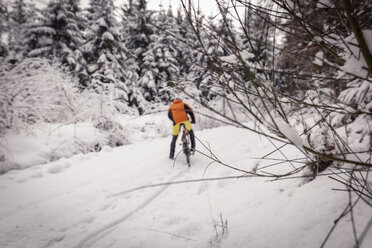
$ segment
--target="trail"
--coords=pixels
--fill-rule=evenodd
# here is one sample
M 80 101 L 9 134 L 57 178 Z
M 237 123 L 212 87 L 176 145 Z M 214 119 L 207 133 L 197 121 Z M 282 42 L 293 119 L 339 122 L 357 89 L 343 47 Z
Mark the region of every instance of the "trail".
M 144 208 L 154 200 L 162 193 L 167 189 L 169 185 L 165 185 L 159 189 L 152 194 L 151 196 L 146 199 L 134 209 L 116 220 L 111 222 L 91 233 L 81 240 L 74 248 L 79 248 L 92 247 L 92 245 L 109 233 L 113 228 L 119 224 L 125 221 L 129 218 L 131 217 L 139 211 Z M 187 170 L 183 170 L 168 180 L 168 182 L 171 182 L 181 176 L 184 175 Z

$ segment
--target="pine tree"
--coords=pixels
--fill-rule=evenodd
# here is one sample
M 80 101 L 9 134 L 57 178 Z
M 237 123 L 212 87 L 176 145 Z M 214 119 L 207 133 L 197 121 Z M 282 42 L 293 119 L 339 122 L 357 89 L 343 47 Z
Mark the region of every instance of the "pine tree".
M 287 94 L 293 94 L 295 90 L 296 92 L 314 88 L 315 84 L 307 78 L 308 75 L 323 74 L 331 77 L 334 72 L 334 68 L 327 63 L 319 62 L 319 66 L 313 63 L 316 57 L 321 57 L 325 61 L 329 61 L 329 63 L 342 64 L 342 59 L 336 54 L 340 51 L 338 47 L 326 42 L 326 37 L 334 32 L 329 29 L 330 27 L 338 29 L 337 33 L 345 33 L 346 30 L 344 24 L 340 25 L 338 13 L 334 10 L 318 8 L 317 2 L 308 0 L 297 2 L 291 6 L 284 6 L 293 16 L 284 23 L 280 23 L 285 29 L 284 44 L 283 49 L 278 60 L 278 66 L 281 71 L 291 71 L 297 75 L 306 75 L 302 81 L 298 76 L 294 81 L 292 75 L 286 72 L 278 86 Z M 325 79 L 325 84 L 328 84 Z
M 127 100 L 128 106 L 137 108 L 139 113 L 142 114 L 144 110 L 144 106 L 146 101 L 143 96 L 138 83 L 139 80 L 140 66 L 139 67 L 140 62 L 135 54 L 132 46 L 132 49 L 128 49 L 128 47 L 132 41 L 132 27 L 136 25 L 135 20 L 136 20 L 130 12 L 131 7 L 124 11 L 124 15 L 121 32 L 122 34 L 122 39 L 124 43 L 126 51 L 126 59 L 124 62 L 125 72 L 124 79 L 124 83 L 128 89 L 127 94 Z
M 126 74 L 124 62 L 126 60 L 125 49 L 120 32 L 120 26 L 114 13 L 114 5 L 112 0 L 92 0 L 89 8 L 87 17 L 90 28 L 86 35 L 87 43 L 83 46 L 84 56 L 89 64 L 90 80 L 88 88 L 93 89 L 99 93 L 107 95 L 119 111 L 126 111 L 129 100 L 128 97 L 129 90 L 125 82 Z
M 70 1 L 64 0 L 59 1 L 53 1 L 44 9 L 42 11 L 41 15 L 37 15 L 35 22 L 25 26 L 23 39 L 26 46 L 26 50 L 25 52 L 27 57 L 45 57 L 51 59 L 57 59 L 67 66 L 73 71 L 77 68 L 81 55 L 78 49 L 83 40 L 82 39 L 82 32 L 79 27 L 79 21 L 76 16 L 76 12 L 71 11 L 71 5 Z M 73 6 L 77 6 L 77 2 Z
M 37 11 L 35 5 L 26 1 L 22 0 L 14 0 L 12 7 L 12 11 L 10 12 L 11 34 L 9 39 L 10 41 L 10 51 L 8 56 L 6 60 L 8 64 L 15 64 L 21 62 L 23 59 L 24 46 L 23 45 L 24 30 L 26 30 L 27 24 L 31 20 L 37 15 Z
M 125 40 L 125 45 L 141 63 L 143 60 L 144 54 L 150 42 L 150 37 L 154 32 L 153 27 L 149 24 L 151 21 L 152 11 L 147 10 L 147 5 L 145 0 L 137 0 L 136 2 L 132 3 L 130 7 L 127 11 L 127 19 L 123 31 L 127 38 Z
M 283 50 L 279 59 L 279 66 L 281 70 L 292 71 L 296 71 L 306 77 L 302 81 L 298 79 L 294 81 L 292 75 L 287 75 L 282 81 L 283 88 L 289 92 L 295 90 L 312 89 L 315 87 L 331 87 L 336 98 L 345 87 L 342 83 L 331 80 L 323 80 L 317 84 L 312 83 L 307 77 L 310 75 L 318 75 L 323 77 L 332 78 L 337 72 L 337 67 L 341 66 L 346 62 L 342 55 L 349 50 L 350 52 L 350 44 L 343 43 L 345 39 L 353 34 L 351 24 L 348 19 L 345 7 L 342 1 L 337 1 L 333 3 L 319 2 L 308 0 L 306 1 L 298 1 L 291 5 L 280 3 L 284 9 L 291 13 L 291 18 L 282 25 L 286 31 Z M 372 7 L 369 0 L 351 1 L 352 5 L 354 18 L 358 21 L 359 25 L 362 30 L 369 30 L 372 26 L 372 19 L 370 14 Z M 355 53 L 352 57 L 359 57 Z M 349 48 L 344 48 L 345 45 Z
M 20 39 L 19 38 L 21 31 L 21 25 L 22 25 L 27 22 L 27 21 L 30 16 L 29 11 L 31 10 L 26 8 L 29 7 L 29 4 L 26 4 L 24 0 L 15 0 L 13 4 L 13 9 L 10 13 L 10 18 L 12 23 L 13 29 L 12 36 L 14 36 L 10 38 L 15 40 L 13 42 Z
M 1 0 L 0 1 L 0 57 L 6 57 L 6 56 L 8 52 L 7 44 L 4 41 L 9 34 L 9 26 L 8 28 L 9 22 L 9 18 L 8 9 L 4 2 Z
M 151 37 L 151 42 L 147 48 L 147 50 L 144 54 L 144 66 L 140 80 L 140 85 L 143 89 L 145 98 L 149 101 L 161 102 L 159 101 L 169 102 L 172 94 L 168 85 L 173 80 L 179 78 L 180 74 L 180 65 L 177 59 L 180 54 L 180 46 L 179 42 L 175 36 L 177 36 L 177 32 L 175 19 L 170 8 L 167 14 L 162 8 L 155 19 L 157 30 Z
M 273 64 L 273 55 L 275 43 L 274 36 L 275 29 L 273 29 L 273 21 L 268 13 L 262 12 L 256 7 L 247 4 L 245 8 L 244 14 L 241 18 L 241 26 L 239 27 L 240 31 L 236 38 L 237 45 L 240 49 L 240 54 L 245 65 L 237 71 L 238 75 L 236 75 L 239 79 L 240 82 L 248 87 L 252 86 L 252 75 L 263 80 L 267 80 L 271 79 L 274 81 L 273 75 L 271 72 Z M 266 5 L 262 8 L 269 9 L 273 7 L 269 5 Z
M 271 24 L 270 23 L 270 15 L 263 13 L 259 13 L 258 10 L 254 10 L 250 7 L 246 7 L 244 17 L 244 21 L 240 36 L 241 50 L 252 54 L 248 60 L 253 63 L 256 63 L 257 67 L 266 68 L 272 61 L 272 37 L 273 35 L 270 31 Z
M 196 86 L 200 91 L 200 99 L 204 102 L 208 101 L 212 99 L 216 96 L 216 89 L 213 89 L 213 86 L 220 87 L 217 85 L 215 85 L 216 79 L 220 72 L 214 66 L 214 62 L 216 62 L 221 56 L 225 56 L 227 53 L 222 39 L 218 35 L 216 31 L 216 27 L 207 28 L 200 29 L 198 34 L 201 39 L 202 45 L 198 40 L 194 41 L 194 47 L 197 49 L 193 49 L 192 54 L 192 61 L 190 69 L 190 80 L 194 82 Z M 197 20 L 199 26 L 202 27 L 203 25 L 203 16 L 200 16 L 200 20 Z
M 191 73 L 190 69 L 193 63 L 193 58 L 194 58 L 193 54 L 195 50 L 200 49 L 200 44 L 194 41 L 197 41 L 197 37 L 188 21 L 186 17 L 183 17 L 181 7 L 177 11 L 176 21 L 175 25 L 176 29 L 176 33 L 179 38 L 179 45 L 180 55 L 178 59 L 179 64 L 181 73 L 181 78 L 187 78 Z
M 146 1 L 142 0 L 130 0 L 126 9 L 124 9 L 124 18 L 123 22 L 122 35 L 128 54 L 127 60 L 125 61 L 126 69 L 126 84 L 129 90 L 128 95 L 128 102 L 129 106 L 136 106 L 140 114 L 142 114 L 147 101 L 144 96 L 145 93 L 140 84 L 140 78 L 144 79 L 143 75 L 145 70 L 144 61 L 145 54 L 151 41 L 150 37 L 154 32 L 153 28 L 150 24 L 153 12 L 146 9 Z

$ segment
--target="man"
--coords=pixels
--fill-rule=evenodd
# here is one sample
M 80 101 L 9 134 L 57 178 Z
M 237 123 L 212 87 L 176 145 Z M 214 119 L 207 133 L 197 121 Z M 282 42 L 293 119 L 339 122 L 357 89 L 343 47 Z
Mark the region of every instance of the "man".
M 175 146 L 178 135 L 180 131 L 180 124 L 184 124 L 186 129 L 189 131 L 191 143 L 191 150 L 193 154 L 195 150 L 195 137 L 192 128 L 191 123 L 195 123 L 195 117 L 193 112 L 191 108 L 179 98 L 176 98 L 172 103 L 168 111 L 168 116 L 171 121 L 173 121 L 173 136 L 171 144 L 170 154 L 169 158 L 174 159 Z M 191 122 L 190 124 L 189 117 L 191 118 Z

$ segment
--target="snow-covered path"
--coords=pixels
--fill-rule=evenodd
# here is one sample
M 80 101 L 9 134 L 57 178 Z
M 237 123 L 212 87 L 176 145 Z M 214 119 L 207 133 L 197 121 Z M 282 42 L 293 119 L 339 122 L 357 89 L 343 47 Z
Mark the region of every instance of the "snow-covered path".
M 192 159 L 192 167 L 188 169 L 182 155 L 177 159 L 174 165 L 168 158 L 170 137 L 150 140 L 130 145 L 60 160 L 49 164 L 37 166 L 21 171 L 12 171 L 0 176 L 0 248 L 83 247 L 160 247 L 164 248 L 191 247 L 319 247 L 333 223 L 347 204 L 347 194 L 330 190 L 339 185 L 325 177 L 299 187 L 300 179 L 269 182 L 264 178 L 248 178 L 165 185 L 129 191 L 137 187 L 169 182 L 207 178 L 243 175 L 242 173 L 214 164 L 209 165 L 211 160 L 197 153 Z M 221 127 L 195 133 L 201 141 L 207 141 L 214 153 L 223 161 L 244 170 L 250 170 L 258 165 L 263 166 L 266 161 L 261 162 L 252 158 L 266 154 L 274 148 L 266 140 L 246 131 L 230 127 Z M 351 227 L 346 218 L 344 222 L 340 224 L 328 243 L 330 247 L 351 247 L 353 243 Z M 364 226 L 371 215 L 370 209 L 360 204 L 355 219 L 360 226 Z M 289 165 L 285 164 L 274 167 L 275 171 L 285 171 Z M 294 148 L 287 147 L 287 151 L 293 158 L 298 155 Z M 372 240 L 371 235 L 363 243 L 364 247 L 370 247 Z M 198 142 L 198 149 L 207 152 Z

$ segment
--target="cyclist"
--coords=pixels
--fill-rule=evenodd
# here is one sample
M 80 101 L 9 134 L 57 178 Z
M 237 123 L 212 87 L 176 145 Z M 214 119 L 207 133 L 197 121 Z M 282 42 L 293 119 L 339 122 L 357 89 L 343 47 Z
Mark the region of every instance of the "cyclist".
M 176 98 L 172 103 L 168 111 L 168 117 L 173 123 L 173 135 L 171 143 L 170 154 L 169 158 L 174 159 L 175 146 L 178 135 L 180 131 L 180 125 L 183 124 L 188 131 L 190 135 L 191 145 L 191 153 L 193 154 L 195 150 L 195 138 L 194 133 L 192 129 L 191 123 L 195 123 L 195 117 L 193 112 L 191 108 L 179 98 Z M 191 122 L 190 124 L 189 117 L 191 118 Z

